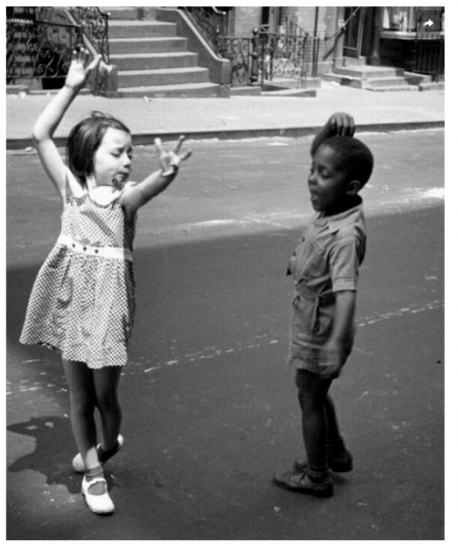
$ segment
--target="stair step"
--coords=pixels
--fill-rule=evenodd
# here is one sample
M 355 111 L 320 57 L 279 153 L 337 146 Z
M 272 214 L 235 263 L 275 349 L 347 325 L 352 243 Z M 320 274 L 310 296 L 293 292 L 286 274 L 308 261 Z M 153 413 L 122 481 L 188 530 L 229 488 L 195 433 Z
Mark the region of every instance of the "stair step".
M 337 66 L 333 68 L 333 72 L 336 74 L 349 76 L 365 80 L 375 78 L 391 78 L 396 76 L 400 76 L 404 73 L 402 69 L 371 66 L 368 65 L 364 66 L 358 66 L 353 66 L 341 67 Z
M 123 54 L 146 53 L 173 52 L 186 51 L 187 49 L 187 39 L 182 37 L 136 38 L 127 38 L 111 39 L 111 36 L 109 42 L 110 50 L 110 54 Z
M 109 15 L 110 21 L 114 19 L 121 20 L 135 20 L 139 19 L 139 8 L 133 7 L 135 8 L 125 7 L 111 7 L 105 6 L 99 8 L 103 13 L 107 13 Z
M 395 92 L 402 91 L 417 91 L 420 89 L 416 86 L 412 85 L 408 85 L 404 86 L 397 86 L 375 87 L 367 87 L 366 90 L 376 92 L 390 92 L 397 91 Z
M 343 86 L 348 86 L 361 89 L 364 88 L 365 84 L 361 79 L 355 77 L 340 75 L 332 73 L 325 73 L 321 76 L 323 80 L 337 83 Z
M 221 86 L 218 84 L 208 83 L 193 83 L 174 85 L 142 86 L 121 88 L 116 92 L 116 97 L 143 97 L 162 98 L 173 97 L 177 98 L 184 97 L 221 97 Z
M 307 89 L 285 89 L 269 91 L 264 91 L 260 94 L 265 97 L 316 97 L 317 93 L 315 89 Z
M 443 81 L 439 82 L 428 82 L 420 84 L 418 88 L 419 88 L 420 91 L 430 91 L 435 90 L 444 91 L 445 89 L 445 83 L 446 82 Z
M 109 21 L 109 34 L 110 38 L 123 38 L 156 37 L 171 37 L 176 36 L 176 24 L 172 23 L 155 21 L 141 21 L 116 20 L 112 21 Z
M 399 78 L 389 78 L 371 79 L 367 81 L 369 87 L 375 88 L 386 87 L 394 87 L 409 86 L 408 82 L 404 78 L 398 77 Z
M 176 53 L 159 53 L 125 54 L 119 54 L 111 55 L 110 59 L 113 64 L 117 65 L 119 71 L 151 70 L 160 69 L 180 68 L 189 67 L 196 67 L 198 60 L 198 54 L 189 52 L 178 52 Z
M 191 68 L 165 69 L 149 70 L 131 70 L 118 72 L 118 83 L 120 88 L 129 87 L 179 84 L 190 83 L 201 83 L 208 82 L 209 76 L 208 69 L 199 67 L 193 67 Z

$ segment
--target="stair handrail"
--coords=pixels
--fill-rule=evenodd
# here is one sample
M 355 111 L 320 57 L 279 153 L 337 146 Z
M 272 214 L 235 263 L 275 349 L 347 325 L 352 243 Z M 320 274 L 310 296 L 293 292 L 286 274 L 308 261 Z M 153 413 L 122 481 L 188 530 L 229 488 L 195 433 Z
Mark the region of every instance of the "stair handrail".
M 332 39 L 340 34 L 342 34 L 346 32 L 346 28 L 351 19 L 352 19 L 361 8 L 361 6 L 355 9 L 347 19 L 347 20 L 342 23 L 339 27 L 339 28 L 333 35 L 324 37 L 325 41 L 328 41 Z
M 300 38 L 307 39 L 310 34 L 293 19 L 289 16 L 285 16 L 284 18 L 286 29 L 286 34 L 289 35 L 299 36 Z
M 211 49 L 221 58 L 226 58 L 225 53 L 225 44 L 227 20 L 227 12 L 215 7 L 180 7 L 196 26 L 199 30 L 201 35 Z M 212 15 L 220 16 L 220 20 L 217 23 Z
M 97 7 L 68 7 L 67 9 L 70 17 L 79 27 L 81 31 L 99 54 L 101 54 L 103 59 L 106 64 L 110 64 L 108 27 L 109 15 L 103 12 Z

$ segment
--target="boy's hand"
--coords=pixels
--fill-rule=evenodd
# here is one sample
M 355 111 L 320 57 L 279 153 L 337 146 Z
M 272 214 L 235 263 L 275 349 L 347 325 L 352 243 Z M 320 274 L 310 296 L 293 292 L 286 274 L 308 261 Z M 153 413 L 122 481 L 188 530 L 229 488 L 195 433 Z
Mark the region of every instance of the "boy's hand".
M 162 145 L 160 138 L 156 138 L 154 142 L 159 158 L 160 166 L 162 171 L 162 175 L 166 177 L 172 175 L 176 174 L 181 163 L 182 162 L 190 157 L 192 153 L 191 151 L 187 151 L 181 154 L 178 154 L 182 144 L 186 137 L 181 135 L 175 147 L 174 151 L 165 151 Z
M 331 116 L 327 123 L 332 135 L 335 136 L 348 136 L 352 137 L 355 132 L 355 124 L 354 120 L 352 116 L 346 113 L 342 112 L 337 112 Z
M 338 377 L 346 360 L 346 355 L 342 346 L 338 343 L 328 342 L 323 348 L 321 359 L 319 363 L 321 370 L 320 377 L 324 379 L 334 379 Z
M 102 58 L 100 54 L 95 57 L 93 61 L 89 63 L 90 58 L 90 54 L 88 50 L 82 47 L 80 50 L 73 50 L 71 64 L 66 78 L 65 85 L 73 90 L 78 91 L 84 86 L 91 71 L 98 68 Z

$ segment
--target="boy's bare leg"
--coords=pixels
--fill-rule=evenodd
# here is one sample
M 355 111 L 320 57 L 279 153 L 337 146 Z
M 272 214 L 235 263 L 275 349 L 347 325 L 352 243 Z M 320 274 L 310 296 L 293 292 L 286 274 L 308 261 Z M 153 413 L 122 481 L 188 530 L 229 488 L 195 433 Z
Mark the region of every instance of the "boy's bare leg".
M 296 376 L 296 384 L 298 388 L 299 401 L 302 409 L 302 424 L 304 443 L 307 456 L 307 466 L 309 475 L 318 477 L 327 475 L 326 448 L 327 433 L 328 425 L 326 411 L 326 401 L 329 389 L 332 383 L 332 379 L 323 379 L 311 372 L 298 368 Z

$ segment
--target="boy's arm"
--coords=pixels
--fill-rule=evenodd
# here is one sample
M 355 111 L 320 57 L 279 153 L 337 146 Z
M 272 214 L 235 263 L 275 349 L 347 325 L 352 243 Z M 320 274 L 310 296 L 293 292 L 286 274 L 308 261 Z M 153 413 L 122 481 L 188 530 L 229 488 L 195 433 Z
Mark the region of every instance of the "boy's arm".
M 353 137 L 355 130 L 355 124 L 352 116 L 343 112 L 337 112 L 331 116 L 325 125 L 323 126 L 315 137 L 312 144 L 311 151 L 312 158 L 314 156 L 317 150 L 323 141 L 331 137 L 339 135 Z
M 347 291 L 339 291 L 335 293 L 335 310 L 333 328 L 329 339 L 324 346 L 325 350 L 325 357 L 321 364 L 325 369 L 322 375 L 325 378 L 336 378 L 339 374 L 342 367 L 345 362 L 346 355 L 344 351 L 345 340 L 351 332 L 356 306 L 357 291 L 345 290 Z
M 97 56 L 92 63 L 88 65 L 89 54 L 87 50 L 83 49 L 77 52 L 73 51 L 72 62 L 64 86 L 47 106 L 36 122 L 33 129 L 33 139 L 40 159 L 45 170 L 61 196 L 64 197 L 65 183 L 65 165 L 52 138 L 55 131 L 68 108 L 83 86 L 89 74 L 100 63 L 101 55 Z
M 181 136 L 179 139 L 174 151 L 167 152 L 163 149 L 161 141 L 158 137 L 155 141 L 155 146 L 158 152 L 161 169 L 151 174 L 141 182 L 131 187 L 127 188 L 122 197 L 121 203 L 125 210 L 128 221 L 133 218 L 137 210 L 166 189 L 176 177 L 180 163 L 187 159 L 191 154 L 191 150 L 182 154 L 178 154 L 185 137 Z

